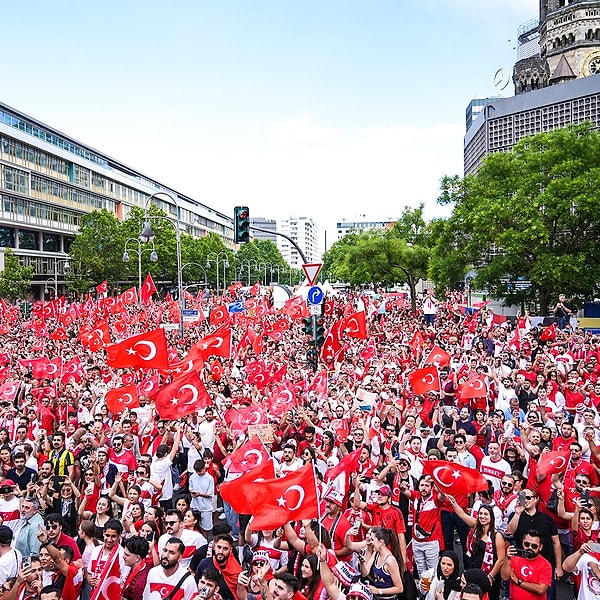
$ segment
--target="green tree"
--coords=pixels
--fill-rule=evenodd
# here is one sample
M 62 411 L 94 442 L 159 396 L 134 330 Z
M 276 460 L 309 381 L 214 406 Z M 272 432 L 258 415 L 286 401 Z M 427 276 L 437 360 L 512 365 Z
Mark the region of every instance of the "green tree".
M 248 285 L 253 285 L 257 280 L 266 285 L 280 278 L 284 280 L 283 275 L 286 271 L 287 264 L 276 245 L 271 240 L 259 239 L 254 239 L 252 242 L 242 245 L 235 255 L 235 267 L 238 279 Z
M 125 277 L 126 272 L 122 258 L 124 243 L 119 221 L 114 215 L 105 209 L 86 214 L 82 219 L 79 231 L 76 235 L 69 252 L 73 261 L 73 271 L 66 276 L 67 285 L 69 289 L 83 293 L 87 292 L 97 284 L 105 280 L 109 281 L 109 288 L 114 285 Z
M 31 282 L 34 275 L 34 267 L 29 266 L 24 266 L 19 263 L 18 258 L 9 247 L 4 252 L 4 267 L 0 274 L 0 298 L 13 303 L 19 300 L 25 300 L 29 295 L 31 291 Z
M 461 179 L 455 177 L 443 179 L 440 203 L 454 203 L 452 215 L 444 227 L 435 252 L 437 274 L 447 279 L 451 271 L 472 266 L 477 274 L 474 284 L 508 303 L 538 301 L 541 314 L 546 314 L 551 300 L 561 292 L 573 298 L 592 297 L 597 289 L 597 270 L 600 258 L 600 135 L 589 122 L 522 139 L 510 152 L 490 154 L 486 157 L 477 173 Z M 438 260 L 445 254 L 449 267 L 444 269 Z

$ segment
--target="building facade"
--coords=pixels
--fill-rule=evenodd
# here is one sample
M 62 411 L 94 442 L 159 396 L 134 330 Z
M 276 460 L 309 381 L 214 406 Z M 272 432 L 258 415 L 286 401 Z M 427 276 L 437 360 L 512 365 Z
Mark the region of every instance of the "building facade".
M 233 234 L 231 218 L 195 200 L 165 186 L 147 176 L 31 117 L 0 103 L 0 248 L 12 248 L 22 264 L 34 266 L 35 272 L 33 288 L 36 297 L 41 297 L 45 288 L 56 285 L 59 294 L 65 290 L 63 268 L 68 251 L 84 215 L 98 209 L 107 209 L 119 219 L 126 219 L 132 207 L 144 207 L 147 199 L 154 193 L 165 192 L 175 199 L 172 204 L 164 194 L 151 200 L 170 216 L 179 220 L 184 231 L 198 238 L 212 232 L 222 237 L 226 245 L 233 246 Z
M 371 229 L 387 229 L 393 226 L 395 220 L 390 218 L 386 220 L 368 220 L 364 214 L 359 217 L 347 220 L 343 219 L 342 221 L 336 223 L 336 231 L 337 237 L 335 241 L 338 241 L 349 233 L 353 232 L 357 233 Z
M 319 229 L 312 218 L 292 216 L 287 219 L 281 220 L 279 226 L 279 231 L 290 238 L 300 247 L 309 263 L 320 262 L 322 257 L 321 247 L 319 241 Z M 280 251 L 285 261 L 293 268 L 301 268 L 303 261 L 300 255 L 294 246 L 287 239 L 277 236 L 277 243 Z
M 253 218 L 251 216 L 250 221 L 251 227 L 257 227 L 264 231 L 260 231 L 255 229 L 251 229 L 251 235 L 254 239 L 265 240 L 271 240 L 277 247 L 278 241 L 275 232 L 277 232 L 277 224 L 276 220 L 259 217 Z
M 523 137 L 588 120 L 596 126 L 600 123 L 600 50 L 600 1 L 578 0 L 540 0 L 539 20 L 527 24 L 519 30 L 519 58 L 512 72 L 516 95 L 511 98 L 494 98 L 484 103 L 483 109 L 467 129 L 464 142 L 464 175 L 474 173 L 487 153 L 508 150 Z

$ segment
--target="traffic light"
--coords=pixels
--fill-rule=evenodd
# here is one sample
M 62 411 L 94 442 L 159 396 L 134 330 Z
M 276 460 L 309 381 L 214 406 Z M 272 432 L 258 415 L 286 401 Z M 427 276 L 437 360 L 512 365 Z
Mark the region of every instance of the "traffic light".
M 321 316 L 316 318 L 316 330 L 315 334 L 316 342 L 317 347 L 321 347 L 325 340 L 325 329 L 324 318 Z
M 312 335 L 313 333 L 313 329 L 312 324 L 313 322 L 312 317 L 304 317 L 303 320 L 303 330 L 305 334 Z
M 234 209 L 234 242 L 239 244 L 244 243 L 248 243 L 250 240 L 250 231 L 249 210 L 247 206 L 236 206 Z

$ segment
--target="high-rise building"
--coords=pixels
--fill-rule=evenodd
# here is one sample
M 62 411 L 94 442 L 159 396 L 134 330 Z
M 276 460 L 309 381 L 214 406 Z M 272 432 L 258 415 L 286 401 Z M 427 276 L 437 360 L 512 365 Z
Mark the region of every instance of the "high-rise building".
M 336 241 L 341 239 L 350 232 L 357 232 L 373 229 L 386 229 L 392 227 L 395 221 L 391 218 L 384 220 L 377 220 L 367 219 L 366 215 L 361 215 L 350 219 L 342 219 L 341 221 L 336 223 L 336 229 L 337 237 Z
M 0 248 L 12 248 L 22 264 L 34 266 L 35 272 L 33 286 L 34 294 L 39 298 L 51 278 L 56 283 L 59 294 L 64 292 L 64 274 L 59 274 L 67 256 L 68 251 L 84 215 L 97 209 L 107 209 L 119 219 L 126 219 L 132 207 L 144 207 L 147 200 L 154 193 L 165 192 L 174 199 L 174 204 L 164 194 L 151 200 L 170 216 L 177 219 L 188 234 L 198 237 L 214 232 L 223 238 L 226 245 L 233 246 L 233 234 L 231 218 L 193 199 L 163 185 L 157 181 L 57 130 L 0 102 Z M 0 252 L 0 268 L 3 268 L 3 253 Z
M 464 175 L 475 172 L 487 153 L 508 150 L 522 138 L 526 136 L 589 120 L 597 126 L 600 122 L 600 78 L 595 75 L 600 72 L 600 1 L 580 0 L 540 0 L 539 20 L 527 23 L 519 29 L 519 54 L 513 73 L 516 96 L 509 98 L 494 98 L 484 104 L 482 110 L 467 129 L 464 142 Z
M 300 247 L 309 263 L 320 262 L 322 253 L 320 248 L 318 228 L 313 219 L 305 217 L 290 216 L 289 218 L 280 221 L 279 231 L 290 238 Z M 278 236 L 277 241 L 280 251 L 283 257 L 290 266 L 294 268 L 300 268 L 303 263 L 302 259 L 293 244 L 284 238 Z
M 277 235 L 276 237 L 275 233 L 277 230 L 277 224 L 276 220 L 270 219 L 266 219 L 262 217 L 251 217 L 250 220 L 251 227 L 257 227 L 261 230 L 251 229 L 251 236 L 255 239 L 266 240 L 270 240 L 276 245 L 278 245 Z

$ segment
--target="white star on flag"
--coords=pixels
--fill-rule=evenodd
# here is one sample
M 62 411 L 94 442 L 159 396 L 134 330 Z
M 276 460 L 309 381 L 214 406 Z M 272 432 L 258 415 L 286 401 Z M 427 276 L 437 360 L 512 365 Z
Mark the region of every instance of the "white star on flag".
M 128 348 L 127 347 L 127 351 L 128 355 L 133 355 L 137 354 L 137 351 L 132 347 Z
M 287 502 L 285 498 L 282 496 L 280 496 L 277 500 L 278 504 L 283 507 L 285 507 Z

